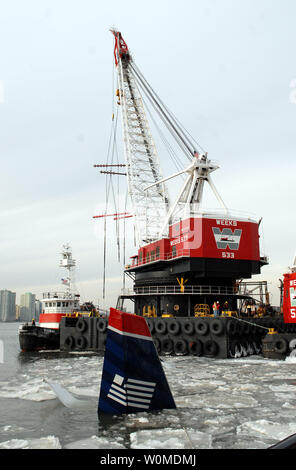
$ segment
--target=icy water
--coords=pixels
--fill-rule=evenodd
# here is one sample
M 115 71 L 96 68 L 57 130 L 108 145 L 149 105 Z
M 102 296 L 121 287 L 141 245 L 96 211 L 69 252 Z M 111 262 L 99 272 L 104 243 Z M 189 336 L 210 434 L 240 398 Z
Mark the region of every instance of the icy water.
M 75 353 L 64 355 L 54 352 L 43 352 L 31 354 L 19 353 L 18 334 L 18 324 L 0 323 L 0 338 L 4 345 L 4 361 L 0 363 L 0 449 L 15 448 L 125 449 L 259 449 L 266 448 L 296 431 L 296 358 L 287 358 L 284 362 L 265 359 L 261 356 L 251 356 L 237 359 L 219 360 L 206 358 L 176 357 L 163 357 L 163 366 L 178 408 L 151 414 L 145 413 L 98 419 L 97 406 L 103 358 L 97 355 Z M 88 397 L 88 403 L 83 409 L 75 410 L 64 407 L 57 399 L 44 379 L 59 383 L 76 396 Z

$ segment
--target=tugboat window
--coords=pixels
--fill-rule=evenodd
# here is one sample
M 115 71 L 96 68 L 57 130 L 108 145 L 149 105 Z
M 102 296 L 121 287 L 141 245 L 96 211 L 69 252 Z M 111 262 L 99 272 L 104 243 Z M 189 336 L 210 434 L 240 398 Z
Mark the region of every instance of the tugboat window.
M 156 248 L 156 258 L 157 260 L 160 256 L 160 248 L 158 245 Z

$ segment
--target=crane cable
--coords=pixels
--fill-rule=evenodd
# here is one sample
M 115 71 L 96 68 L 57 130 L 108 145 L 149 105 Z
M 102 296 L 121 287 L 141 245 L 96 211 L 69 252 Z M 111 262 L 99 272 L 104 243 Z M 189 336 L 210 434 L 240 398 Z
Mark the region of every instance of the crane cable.
M 200 151 L 204 153 L 207 152 L 203 148 L 192 136 L 188 131 L 181 123 L 168 107 L 166 105 L 147 81 L 144 76 L 140 71 L 138 67 L 134 64 L 136 69 L 137 69 L 142 78 L 155 96 L 166 112 L 174 122 L 177 127 L 178 127 L 179 131 L 183 134 L 184 138 L 188 140 L 188 141 L 192 147 L 196 147 L 195 146 L 199 147 Z M 192 141 L 189 140 L 192 139 Z
M 190 160 L 197 146 L 204 153 L 206 152 L 201 146 L 190 134 L 182 125 L 157 94 L 155 91 L 147 81 L 134 62 L 130 63 L 130 67 L 134 72 L 137 76 L 139 81 L 156 104 L 160 111 L 162 113 L 168 124 L 175 133 L 174 138 L 178 137 L 185 146 L 187 150 L 187 157 L 189 150 Z
M 144 99 L 142 98 L 143 102 L 152 122 L 155 127 L 155 128 L 159 135 L 162 142 L 171 158 L 171 159 L 175 166 L 177 170 L 177 171 L 181 171 L 183 169 L 184 165 L 183 165 L 181 160 L 176 153 L 159 126 L 156 121 L 150 109 L 147 105 Z
M 154 107 L 161 116 L 165 119 L 165 123 L 168 129 L 189 160 L 190 160 L 193 154 L 193 149 L 187 141 L 181 134 L 173 123 L 170 119 L 168 115 L 162 107 L 159 100 L 152 94 L 147 83 L 144 79 L 143 80 L 136 70 L 131 64 L 130 68 L 134 73 L 134 77 L 138 84 L 149 99 L 151 103 L 154 103 Z
M 110 190 L 112 189 L 112 192 L 115 209 L 116 209 L 117 205 L 116 203 L 113 182 L 111 175 L 106 174 L 105 187 L 105 202 L 104 233 L 103 256 L 103 282 L 102 291 L 103 299 L 105 299 L 106 287 L 106 265 L 107 243 L 107 213 L 109 201 Z M 116 113 L 114 113 L 114 79 L 115 75 L 114 73 L 115 69 L 113 61 L 112 76 L 112 114 L 111 127 L 108 145 L 107 156 L 107 165 L 111 163 L 112 164 L 114 160 L 114 153 L 116 150 L 117 160 L 118 162 L 118 154 L 116 140 L 116 135 L 118 119 L 118 107 Z M 117 230 L 117 246 L 119 238 L 118 229 Z M 118 249 L 118 256 L 120 256 L 119 247 Z

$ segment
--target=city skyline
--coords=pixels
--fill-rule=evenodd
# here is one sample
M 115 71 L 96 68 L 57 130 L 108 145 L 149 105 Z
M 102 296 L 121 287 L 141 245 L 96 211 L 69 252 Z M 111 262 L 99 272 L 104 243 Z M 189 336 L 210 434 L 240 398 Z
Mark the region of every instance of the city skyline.
M 42 311 L 42 305 L 41 301 L 36 298 L 36 295 L 28 292 L 24 293 L 20 296 L 20 300 L 18 304 L 16 301 L 16 293 L 6 289 L 2 289 L 0 292 L 0 322 L 14 322 L 12 321 L 29 322 L 34 319 L 38 321 L 40 312 Z

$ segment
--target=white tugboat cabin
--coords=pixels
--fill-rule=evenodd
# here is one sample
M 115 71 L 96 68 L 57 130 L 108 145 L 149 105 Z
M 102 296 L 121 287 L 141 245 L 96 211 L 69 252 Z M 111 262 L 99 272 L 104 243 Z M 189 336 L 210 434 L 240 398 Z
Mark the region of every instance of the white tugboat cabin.
M 80 294 L 75 293 L 74 270 L 76 262 L 72 257 L 72 252 L 69 245 L 63 245 L 62 258 L 59 265 L 67 270 L 67 277 L 61 279 L 62 283 L 65 287 L 65 291 L 61 292 L 47 292 L 43 293 L 42 306 L 42 314 L 40 314 L 39 326 L 45 328 L 58 329 L 62 317 L 66 315 L 75 316 L 80 309 Z

